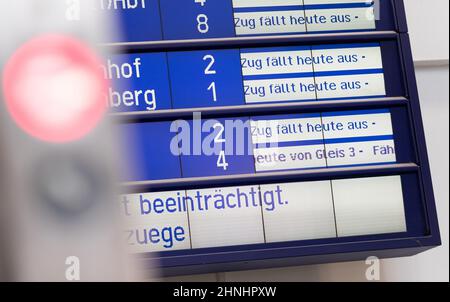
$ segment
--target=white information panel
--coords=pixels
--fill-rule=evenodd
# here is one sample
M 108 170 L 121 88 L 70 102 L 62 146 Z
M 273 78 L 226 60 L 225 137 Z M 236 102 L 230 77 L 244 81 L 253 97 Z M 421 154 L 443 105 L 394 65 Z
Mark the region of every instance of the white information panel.
M 263 119 L 253 120 L 251 124 L 256 172 L 329 167 L 336 167 L 369 164 L 396 163 L 394 136 L 391 118 L 390 110 L 372 110 L 370 111 L 361 111 L 314 114 L 281 119 Z
M 120 200 L 126 228 L 125 234 L 128 245 L 132 252 L 150 252 L 164 250 L 177 250 L 190 248 L 190 235 L 188 221 L 188 215 L 184 198 L 186 193 L 183 191 L 173 191 L 171 192 L 150 193 L 127 195 L 122 196 Z
M 406 232 L 406 225 L 403 200 L 403 195 L 400 176 L 378 178 L 375 182 L 371 178 L 347 180 L 339 180 L 333 181 L 333 191 L 336 215 L 336 220 L 338 236 L 350 236 L 374 234 L 400 232 Z
M 192 207 L 189 214 L 192 237 L 192 248 L 202 248 L 214 246 L 224 246 L 260 243 L 264 242 L 262 219 L 262 214 L 259 203 L 258 191 L 253 187 L 234 187 L 230 188 L 221 188 L 205 190 L 199 190 L 187 191 L 187 198 L 196 202 L 197 208 Z
M 131 251 L 136 253 L 257 244 L 368 235 L 407 232 L 406 225 L 401 180 L 400 176 L 369 178 L 247 186 L 125 195 L 120 199 L 123 215 L 127 221 L 126 238 Z
M 344 98 L 377 97 L 385 96 L 386 92 L 381 50 L 380 45 L 375 43 L 366 43 L 364 44 L 350 44 L 342 45 L 288 48 L 282 51 L 278 49 L 269 49 L 256 51 L 252 50 L 245 50 L 241 52 L 241 61 L 244 84 L 245 99 L 246 103 L 257 103 L 291 101 L 331 100 Z
M 332 192 L 329 180 L 328 181 L 315 182 L 295 183 L 280 185 L 267 185 L 261 186 L 261 192 L 274 191 L 284 192 L 279 201 L 281 205 L 277 208 L 265 207 L 263 202 L 264 218 L 264 226 L 266 242 L 274 242 L 289 241 L 336 237 L 336 232 L 332 198 Z
M 371 30 L 376 28 L 374 8 L 372 1 L 358 0 L 329 0 L 325 1 L 321 0 L 233 0 L 234 15 L 235 23 L 235 28 L 237 36 L 246 35 L 259 35 L 296 33 L 341 31 L 352 30 Z

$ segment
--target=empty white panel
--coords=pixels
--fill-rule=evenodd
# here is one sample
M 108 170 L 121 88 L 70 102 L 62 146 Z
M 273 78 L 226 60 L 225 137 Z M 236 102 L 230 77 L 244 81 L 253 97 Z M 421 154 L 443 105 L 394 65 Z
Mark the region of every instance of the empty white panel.
M 192 199 L 195 205 L 194 209 L 189 208 L 189 213 L 191 232 L 192 248 L 199 248 L 240 245 L 260 243 L 264 243 L 262 216 L 258 192 L 259 186 L 250 186 L 246 187 L 234 187 L 187 191 L 187 195 Z M 199 202 L 203 210 L 200 211 Z
M 339 180 L 332 181 L 338 236 L 340 237 L 364 235 L 392 233 L 403 232 L 407 231 L 405 218 L 401 178 L 400 176 L 392 176 L 388 177 L 364 178 L 359 179 Z
M 334 216 L 330 181 L 319 181 L 317 182 L 311 182 L 295 183 L 276 185 L 265 185 L 261 186 L 261 191 L 265 232 L 267 242 L 276 242 L 315 239 L 336 237 L 335 221 Z M 273 207 L 270 201 L 274 201 Z

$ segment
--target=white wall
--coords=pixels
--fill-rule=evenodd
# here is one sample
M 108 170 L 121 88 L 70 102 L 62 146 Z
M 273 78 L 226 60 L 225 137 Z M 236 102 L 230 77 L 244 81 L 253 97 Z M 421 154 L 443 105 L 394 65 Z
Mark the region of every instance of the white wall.
M 381 264 L 381 281 L 449 281 L 449 84 L 448 54 L 449 50 L 448 31 L 448 16 L 449 0 L 405 0 L 412 40 L 421 103 L 432 173 L 434 188 L 440 223 L 443 246 L 413 257 L 383 260 Z M 366 281 L 365 276 L 366 266 L 364 262 L 343 263 L 263 270 L 177 277 L 163 279 L 169 281 Z
M 439 62 L 446 62 L 448 65 L 449 53 L 449 36 L 448 32 L 449 24 L 449 0 L 404 0 L 408 18 L 408 26 L 411 37 L 415 61 L 423 65 L 429 65 L 430 61 L 434 63 Z
M 409 259 L 398 259 L 385 261 L 383 266 L 384 270 L 383 276 L 385 281 L 430 281 L 432 280 L 449 281 L 449 85 L 449 65 L 440 67 L 420 67 L 416 69 L 421 101 L 422 113 L 424 121 L 436 201 L 438 210 L 443 246 Z

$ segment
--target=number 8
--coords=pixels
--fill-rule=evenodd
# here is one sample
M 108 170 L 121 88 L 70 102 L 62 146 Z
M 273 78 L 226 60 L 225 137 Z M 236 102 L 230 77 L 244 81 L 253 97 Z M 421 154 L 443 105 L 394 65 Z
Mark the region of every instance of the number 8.
M 197 23 L 198 23 L 197 27 L 199 32 L 203 34 L 207 33 L 209 31 L 208 18 L 205 14 L 199 14 L 197 17 Z

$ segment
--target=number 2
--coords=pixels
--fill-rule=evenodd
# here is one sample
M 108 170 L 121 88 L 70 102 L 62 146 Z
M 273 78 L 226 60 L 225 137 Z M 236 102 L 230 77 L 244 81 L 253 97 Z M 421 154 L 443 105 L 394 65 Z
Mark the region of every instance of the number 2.
M 214 56 L 208 54 L 203 57 L 203 61 L 209 61 L 209 63 L 205 69 L 204 72 L 205 75 L 217 74 L 216 70 L 212 69 L 214 64 L 215 64 L 215 60 Z
M 214 130 L 218 129 L 218 132 L 214 140 L 215 143 L 226 143 L 226 141 L 223 137 L 224 130 L 224 126 L 220 123 L 217 123 L 213 125 Z M 217 163 L 216 161 L 216 166 L 223 169 L 225 171 L 226 171 L 229 165 L 226 160 L 226 155 L 224 150 L 221 150 L 218 156 Z
M 213 55 L 208 54 L 203 57 L 203 61 L 209 61 L 209 62 L 204 71 L 204 74 L 207 75 L 213 75 L 217 74 L 216 70 L 213 69 L 214 63 L 215 65 L 215 59 Z M 213 101 L 216 102 L 217 102 L 217 95 L 216 84 L 213 80 L 207 89 L 208 91 L 212 91 Z
M 224 127 L 221 123 L 217 123 L 213 125 L 214 130 L 217 130 L 218 128 L 218 132 L 216 136 L 215 137 L 214 142 L 217 143 L 223 143 L 227 141 L 223 138 L 224 128 Z

